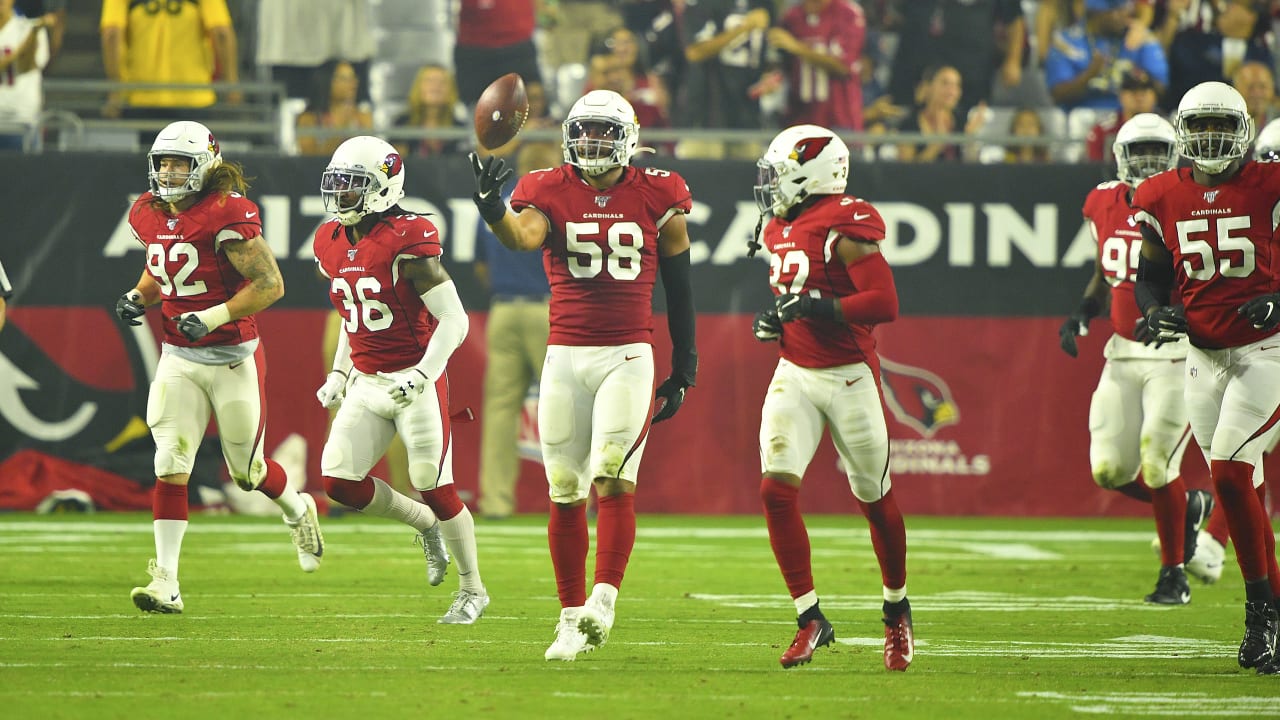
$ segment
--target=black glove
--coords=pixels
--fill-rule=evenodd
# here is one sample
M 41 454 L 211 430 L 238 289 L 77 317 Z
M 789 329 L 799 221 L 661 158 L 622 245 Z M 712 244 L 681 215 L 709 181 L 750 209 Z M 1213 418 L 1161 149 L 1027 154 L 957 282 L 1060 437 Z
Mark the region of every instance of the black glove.
M 1244 315 L 1252 324 L 1255 329 L 1267 331 L 1276 328 L 1280 323 L 1280 293 L 1257 296 L 1239 307 L 1238 313 Z
M 1059 332 L 1061 349 L 1073 358 L 1078 357 L 1078 350 L 1075 337 L 1086 335 L 1089 319 L 1082 315 L 1075 313 L 1068 317 L 1061 326 Z
M 1179 306 L 1171 306 L 1163 305 L 1157 307 L 1148 314 L 1146 318 L 1149 333 L 1160 343 L 1177 341 L 1185 337 L 1188 327 L 1183 308 Z
M 768 310 L 756 313 L 753 323 L 753 331 L 756 339 L 762 342 L 775 341 L 779 339 L 782 331 L 782 322 L 776 310 Z
M 142 304 L 142 299 L 140 294 L 135 290 L 124 294 L 117 301 L 115 311 L 119 319 L 132 326 L 139 326 L 143 323 L 137 319 L 145 314 L 145 308 Z
M 664 381 L 657 389 L 654 398 L 665 401 L 654 415 L 651 422 L 655 424 L 668 419 L 675 415 L 683 403 L 687 388 L 692 384 L 687 382 L 685 378 L 674 375 Z
M 481 216 L 487 224 L 493 225 L 501 221 L 507 210 L 506 205 L 502 198 L 502 187 L 515 173 L 514 168 L 508 168 L 503 159 L 490 155 L 482 162 L 475 152 L 469 154 L 475 178 L 476 192 L 473 196 L 473 200 L 478 208 Z
M 189 313 L 173 318 L 177 323 L 177 329 L 190 341 L 197 341 L 209 334 L 210 330 L 197 314 L 193 313 Z
M 805 317 L 817 317 L 835 321 L 836 300 L 829 298 L 815 298 L 807 294 L 784 294 L 775 297 L 775 311 L 781 322 L 786 323 Z

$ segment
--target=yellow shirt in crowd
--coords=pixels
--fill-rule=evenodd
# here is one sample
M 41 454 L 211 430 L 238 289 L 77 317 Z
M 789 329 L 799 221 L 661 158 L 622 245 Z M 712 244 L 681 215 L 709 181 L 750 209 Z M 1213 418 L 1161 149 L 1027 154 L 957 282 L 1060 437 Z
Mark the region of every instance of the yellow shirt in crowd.
M 232 25 L 226 0 L 103 0 L 100 28 L 104 29 L 114 27 L 122 29 L 124 47 L 121 65 L 121 81 L 126 82 L 191 83 L 207 84 L 213 80 L 214 63 L 209 34 L 212 29 Z M 216 101 L 213 90 L 186 91 L 172 90 L 129 91 L 127 105 L 143 107 L 208 107 Z

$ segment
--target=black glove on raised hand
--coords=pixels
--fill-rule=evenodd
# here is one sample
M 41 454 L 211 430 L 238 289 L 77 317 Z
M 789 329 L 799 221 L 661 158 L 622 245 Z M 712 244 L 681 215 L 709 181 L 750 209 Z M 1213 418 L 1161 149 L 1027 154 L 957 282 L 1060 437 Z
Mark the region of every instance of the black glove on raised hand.
M 487 224 L 493 225 L 499 222 L 506 213 L 507 207 L 502 198 L 502 186 L 514 175 L 515 169 L 507 167 L 503 159 L 490 155 L 482 162 L 477 154 L 473 152 L 469 156 L 475 178 L 476 191 L 473 195 L 473 200 L 478 208 L 481 216 Z
M 775 311 L 781 322 L 786 323 L 805 317 L 814 317 L 832 320 L 836 320 L 836 300 L 829 298 L 815 298 L 807 294 L 785 294 L 775 297 Z
M 1075 337 L 1087 334 L 1088 319 L 1078 314 L 1072 314 L 1063 323 L 1059 331 L 1061 349 L 1073 358 L 1078 357 L 1078 350 Z
M 673 375 L 664 381 L 657 389 L 655 393 L 655 399 L 664 401 L 653 417 L 651 422 L 655 424 L 671 418 L 675 415 L 683 403 L 687 389 L 690 385 L 684 378 Z
M 1244 315 L 1251 323 L 1254 328 L 1260 330 L 1271 330 L 1280 325 L 1280 293 L 1257 296 L 1238 307 L 1238 313 Z
M 210 329 L 196 313 L 189 313 L 173 318 L 177 323 L 177 329 L 190 341 L 197 341 L 209 334 Z
M 782 331 L 782 322 L 776 310 L 768 310 L 756 313 L 753 323 L 753 331 L 756 339 L 762 342 L 775 341 L 779 339 Z
M 122 295 L 117 301 L 115 311 L 119 319 L 132 326 L 139 326 L 143 323 L 137 319 L 145 314 L 145 307 L 142 303 L 141 294 L 134 290 Z
M 1148 329 L 1158 342 L 1173 342 L 1185 338 L 1188 327 L 1183 308 L 1179 306 L 1170 306 L 1165 305 L 1157 307 L 1146 316 Z

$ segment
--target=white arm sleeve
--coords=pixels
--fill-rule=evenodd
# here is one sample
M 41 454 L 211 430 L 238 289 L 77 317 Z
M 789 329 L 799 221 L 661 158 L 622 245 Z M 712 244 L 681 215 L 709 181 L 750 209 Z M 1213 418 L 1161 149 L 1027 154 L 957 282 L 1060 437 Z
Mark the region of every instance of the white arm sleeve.
M 349 376 L 352 365 L 350 354 L 350 347 L 347 333 L 344 329 L 340 328 L 335 353 L 333 360 L 332 370 Z
M 455 284 L 450 280 L 435 286 L 420 296 L 427 309 L 439 321 L 429 341 L 422 360 L 415 366 L 429 381 L 434 382 L 443 374 L 449 358 L 462 343 L 466 336 L 469 328 L 469 319 L 457 293 Z

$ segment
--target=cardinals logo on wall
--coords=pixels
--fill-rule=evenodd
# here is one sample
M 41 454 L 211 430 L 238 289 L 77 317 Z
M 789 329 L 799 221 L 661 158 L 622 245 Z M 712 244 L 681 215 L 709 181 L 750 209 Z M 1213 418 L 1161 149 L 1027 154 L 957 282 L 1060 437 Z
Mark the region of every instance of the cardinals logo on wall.
M 941 428 L 959 423 L 960 412 L 951 390 L 942 378 L 922 368 L 894 362 L 881 356 L 881 384 L 886 406 L 898 422 L 915 430 L 924 438 L 932 437 Z

